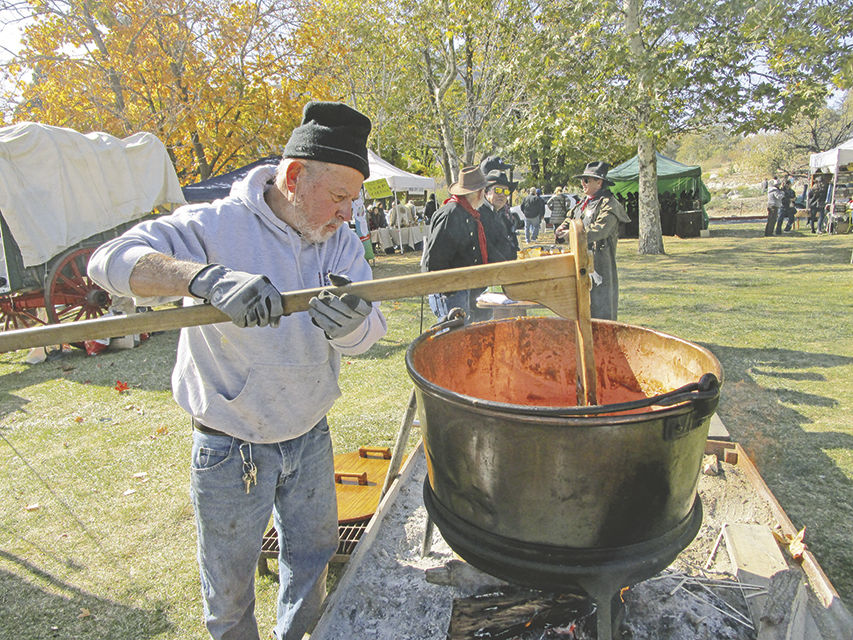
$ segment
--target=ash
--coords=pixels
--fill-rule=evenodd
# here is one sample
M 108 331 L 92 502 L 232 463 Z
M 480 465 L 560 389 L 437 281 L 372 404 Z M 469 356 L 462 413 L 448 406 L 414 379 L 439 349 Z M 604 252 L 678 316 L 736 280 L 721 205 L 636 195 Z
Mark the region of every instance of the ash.
M 441 571 L 460 564 L 436 528 L 428 557 L 420 557 L 427 517 L 422 498 L 422 484 L 427 471 L 423 453 L 419 447 L 400 480 L 397 495 L 381 509 L 371 527 L 375 530 L 361 542 L 328 602 L 325 611 L 310 640 L 422 640 L 447 638 L 454 599 L 494 590 L 499 580 L 471 570 L 448 580 L 449 587 L 426 581 L 425 572 L 430 569 Z M 714 639 L 751 640 L 755 638 L 745 602 L 744 592 L 731 572 L 728 556 L 721 544 L 710 559 L 722 525 L 735 522 L 772 525 L 773 514 L 736 467 L 721 462 L 722 473 L 717 476 L 701 475 L 699 489 L 705 512 L 703 526 L 695 540 L 666 571 L 623 592 L 625 618 L 614 638 L 690 640 Z M 512 636 L 521 640 L 591 637 L 568 621 Z

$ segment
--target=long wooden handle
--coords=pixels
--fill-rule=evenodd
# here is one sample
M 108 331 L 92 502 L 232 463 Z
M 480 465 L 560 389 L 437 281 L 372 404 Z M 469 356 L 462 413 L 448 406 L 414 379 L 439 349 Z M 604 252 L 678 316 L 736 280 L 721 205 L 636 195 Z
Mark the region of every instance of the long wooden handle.
M 569 320 L 577 315 L 576 289 L 573 281 L 575 277 L 575 256 L 567 252 L 560 255 L 407 275 L 354 283 L 343 287 L 316 288 L 283 293 L 282 298 L 285 315 L 307 310 L 309 300 L 325 289 L 338 293 L 350 292 L 372 302 L 503 284 L 509 296 L 536 301 Z M 186 307 L 37 327 L 0 333 L 0 352 L 28 348 L 172 329 L 230 321 L 226 315 L 209 304 Z
M 581 221 L 573 220 L 570 229 L 569 237 L 571 250 L 575 258 L 577 297 L 577 311 L 575 322 L 577 365 L 577 401 L 579 406 L 597 405 L 597 378 L 594 357 L 594 347 L 591 322 L 591 305 L 590 301 L 591 273 L 594 268 L 587 249 L 587 242 Z

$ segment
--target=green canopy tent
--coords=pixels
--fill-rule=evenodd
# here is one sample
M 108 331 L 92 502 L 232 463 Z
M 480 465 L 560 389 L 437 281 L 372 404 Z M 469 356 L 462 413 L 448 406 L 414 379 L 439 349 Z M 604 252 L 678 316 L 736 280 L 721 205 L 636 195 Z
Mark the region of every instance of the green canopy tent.
M 685 192 L 694 193 L 700 202 L 703 220 L 703 227 L 707 229 L 708 219 L 703 206 L 710 201 L 711 196 L 701 177 L 701 167 L 683 164 L 656 152 L 658 181 L 658 194 L 670 193 L 677 196 Z M 610 189 L 614 194 L 626 197 L 630 194 L 636 194 L 639 190 L 639 166 L 638 155 L 610 170 L 607 175 L 608 179 L 615 183 Z

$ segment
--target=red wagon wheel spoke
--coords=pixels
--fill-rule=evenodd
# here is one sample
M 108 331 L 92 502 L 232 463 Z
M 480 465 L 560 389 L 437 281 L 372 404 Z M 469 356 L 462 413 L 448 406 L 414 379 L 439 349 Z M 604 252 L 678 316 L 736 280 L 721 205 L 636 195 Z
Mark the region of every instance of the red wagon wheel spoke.
M 83 319 L 97 318 L 105 313 L 111 302 L 110 296 L 88 277 L 86 270 L 93 248 L 71 249 L 58 259 L 45 277 L 45 306 L 48 317 L 52 323 L 71 322 Z
M 42 305 L 36 301 L 31 294 L 10 294 L 0 296 L 0 322 L 4 331 L 21 329 L 48 324 L 45 320 L 38 316 L 37 309 Z

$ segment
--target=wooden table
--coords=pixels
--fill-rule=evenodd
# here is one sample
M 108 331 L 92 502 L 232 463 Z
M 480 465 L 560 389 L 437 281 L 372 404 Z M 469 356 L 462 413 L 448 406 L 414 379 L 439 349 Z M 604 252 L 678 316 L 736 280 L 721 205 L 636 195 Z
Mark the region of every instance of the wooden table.
M 530 301 L 511 301 L 503 303 L 477 300 L 477 307 L 481 309 L 489 309 L 493 311 L 493 318 L 497 320 L 515 317 L 526 316 L 529 309 L 544 309 L 545 307 L 538 303 Z

